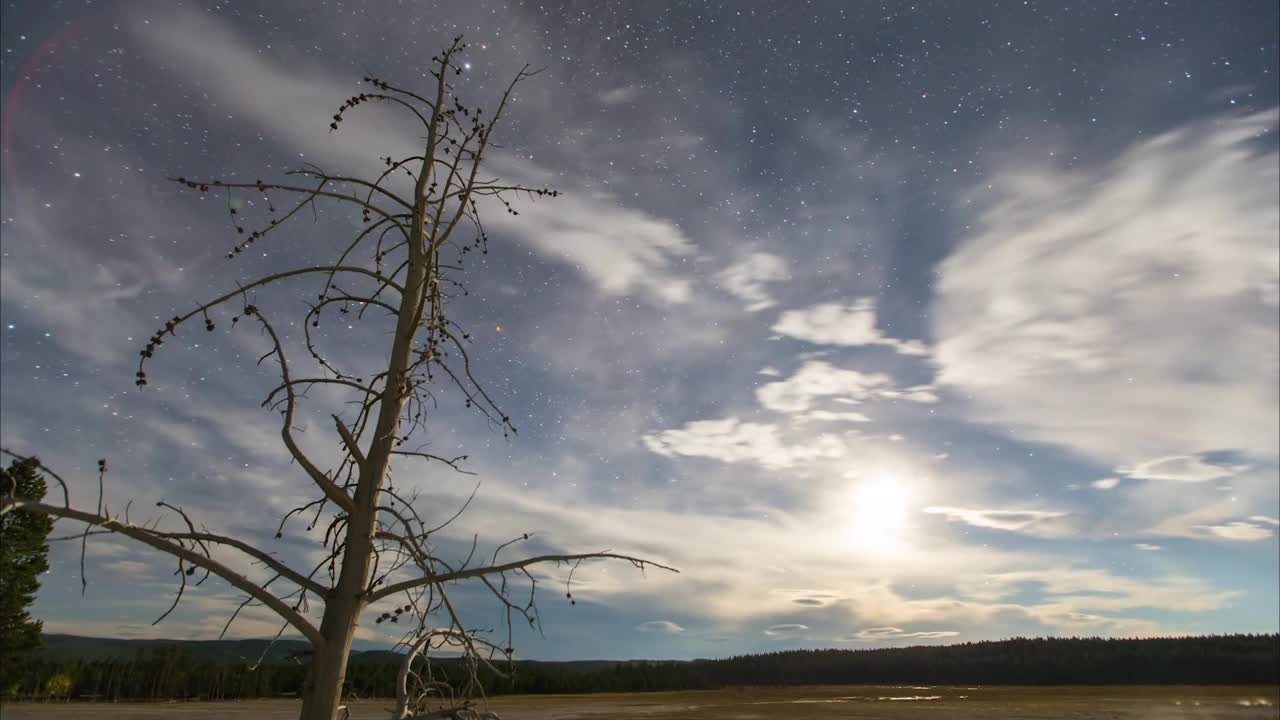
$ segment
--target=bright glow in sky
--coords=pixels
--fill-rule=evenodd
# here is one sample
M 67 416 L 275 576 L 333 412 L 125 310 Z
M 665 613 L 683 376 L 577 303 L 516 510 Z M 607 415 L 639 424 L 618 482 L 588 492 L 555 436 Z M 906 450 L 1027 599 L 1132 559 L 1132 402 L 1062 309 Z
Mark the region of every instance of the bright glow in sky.
M 913 514 L 913 496 L 908 486 L 895 475 L 881 474 L 853 484 L 848 502 L 848 525 L 845 529 L 847 542 L 855 549 L 886 556 L 901 552 L 909 543 L 910 520 Z

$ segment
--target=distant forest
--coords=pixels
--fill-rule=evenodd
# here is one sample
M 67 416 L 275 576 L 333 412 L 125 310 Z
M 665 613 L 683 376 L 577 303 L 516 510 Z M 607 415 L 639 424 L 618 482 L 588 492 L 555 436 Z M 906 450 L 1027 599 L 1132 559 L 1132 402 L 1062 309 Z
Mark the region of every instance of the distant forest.
M 953 645 L 854 650 L 801 650 L 695 661 L 556 662 L 517 661 L 512 678 L 484 677 L 486 694 L 527 693 L 637 692 L 746 686 L 844 684 L 990 685 L 1151 684 L 1276 684 L 1280 679 L 1280 634 L 1141 639 L 1061 638 L 1016 639 Z M 265 641 L 233 641 L 206 643 L 118 641 L 52 636 L 43 657 L 5 670 L 1 687 L 10 698 L 61 698 L 104 701 L 190 699 L 216 700 L 288 696 L 298 693 L 307 669 L 303 643 L 295 641 L 278 646 L 256 670 L 250 666 L 266 646 Z M 392 697 L 400 656 L 387 650 L 353 654 L 347 680 L 350 697 Z M 448 659 L 434 661 L 446 674 L 456 669 Z M 118 655 L 132 647 L 132 657 Z

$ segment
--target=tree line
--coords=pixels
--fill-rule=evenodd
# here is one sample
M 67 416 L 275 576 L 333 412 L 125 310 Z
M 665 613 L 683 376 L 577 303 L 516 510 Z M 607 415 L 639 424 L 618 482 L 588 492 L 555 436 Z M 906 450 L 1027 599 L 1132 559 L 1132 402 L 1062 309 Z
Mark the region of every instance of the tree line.
M 483 670 L 479 678 L 487 695 L 682 690 L 743 686 L 904 683 L 917 684 L 1053 685 L 1090 684 L 1273 684 L 1280 675 L 1280 634 L 1256 634 L 1144 639 L 1066 638 L 1022 638 L 951 645 L 855 650 L 797 650 L 695 661 L 628 661 L 587 669 L 567 663 L 515 662 L 507 679 Z M 300 693 L 309 667 L 305 659 L 259 663 L 194 658 L 181 644 L 140 650 L 133 659 L 37 660 L 9 667 L 3 686 L 9 698 L 59 698 L 113 702 L 182 699 L 221 700 L 290 696 Z M 352 657 L 344 688 L 344 697 L 393 698 L 400 654 L 361 653 Z M 461 680 L 465 667 L 446 658 L 433 663 L 446 678 Z

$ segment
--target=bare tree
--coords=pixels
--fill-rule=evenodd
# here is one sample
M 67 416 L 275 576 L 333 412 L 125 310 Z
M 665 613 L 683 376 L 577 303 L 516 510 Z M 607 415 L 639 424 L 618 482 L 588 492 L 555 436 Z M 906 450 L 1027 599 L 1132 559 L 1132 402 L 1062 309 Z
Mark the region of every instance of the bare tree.
M 389 103 L 416 117 L 427 133 L 421 155 L 384 159 L 386 169 L 374 180 L 334 175 L 314 166 L 290 172 L 291 181 L 268 183 L 176 178 L 177 183 L 201 193 L 254 194 L 264 198 L 271 218 L 258 229 L 247 229 L 233 201 L 227 204 L 239 240 L 227 255 L 233 259 L 311 206 L 330 201 L 360 209 L 363 225 L 331 264 L 298 267 L 257 278 L 168 320 L 141 351 L 135 384 L 147 385 L 147 362 L 194 319 L 212 331 L 217 312 L 234 308 L 233 326 L 241 320 L 259 326 L 269 348 L 259 361 L 273 359 L 281 377 L 262 405 L 281 414 L 281 439 L 290 456 L 318 491 L 318 497 L 285 513 L 275 535 L 280 539 L 293 518 L 306 515 L 310 528 L 324 528 L 322 560 L 311 568 L 295 568 L 246 540 L 201 529 L 180 506 L 157 503 L 181 522 L 176 530 L 162 530 L 157 523 L 137 524 L 102 507 L 103 460 L 99 462 L 97 509 L 73 508 L 67 485 L 57 474 L 44 468 L 62 487 L 62 503 L 12 496 L 2 499 L 0 514 L 22 508 L 85 524 L 79 540 L 101 531 L 123 535 L 176 558 L 180 585 L 173 604 L 177 605 L 192 575 L 220 577 L 247 596 L 228 624 L 248 605 L 266 606 L 311 644 L 312 656 L 301 712 L 302 720 L 331 720 L 339 714 L 349 653 L 358 622 L 369 605 L 398 597 L 396 610 L 379 615 L 376 622 L 407 621 L 396 718 L 480 716 L 469 700 L 479 692 L 474 669 L 512 657 L 511 620 L 538 625 L 533 566 L 613 559 L 671 569 L 630 555 L 602 552 L 503 559 L 502 553 L 529 536 L 522 535 L 480 559 L 474 546 L 467 559 L 451 563 L 439 557 L 431 537 L 450 521 L 432 526 L 388 480 L 393 458 L 418 457 L 463 472 L 464 457 L 442 457 L 405 445 L 437 403 L 432 387 L 450 388 L 506 436 L 517 429 L 473 375 L 468 334 L 446 313 L 451 299 L 465 293 L 459 274 L 463 255 L 488 252 L 481 207 L 518 214 L 512 201 L 556 196 L 558 191 L 505 183 L 479 174 L 491 139 L 516 86 L 537 73 L 526 67 L 515 76 L 491 114 L 461 103 L 449 78 L 462 72 L 455 60 L 466 46 L 459 38 L 432 60 L 433 89 L 425 96 L 367 77 L 371 90 L 347 99 L 331 120 L 336 131 L 348 111 L 371 102 Z M 367 322 L 379 313 L 395 324 L 383 366 L 361 373 L 345 369 L 322 354 L 312 333 L 323 313 L 335 311 Z M 304 392 L 319 386 L 343 390 L 355 397 L 348 411 L 332 415 L 337 465 L 324 470 L 294 439 Z M 303 317 L 303 364 L 291 363 L 271 315 L 277 310 L 254 305 L 254 289 L 317 278 L 322 286 Z M 490 593 L 506 616 L 506 639 L 499 640 L 466 624 L 450 593 L 460 581 L 473 581 Z M 442 647 L 459 653 L 472 678 L 464 687 L 444 687 L 422 656 Z M 267 567 L 273 577 L 256 583 L 229 557 Z M 409 197 L 396 192 L 396 178 L 407 176 L 413 187 Z M 318 627 L 308 611 L 312 601 L 324 604 Z M 277 211 L 274 200 L 286 197 L 289 204 Z

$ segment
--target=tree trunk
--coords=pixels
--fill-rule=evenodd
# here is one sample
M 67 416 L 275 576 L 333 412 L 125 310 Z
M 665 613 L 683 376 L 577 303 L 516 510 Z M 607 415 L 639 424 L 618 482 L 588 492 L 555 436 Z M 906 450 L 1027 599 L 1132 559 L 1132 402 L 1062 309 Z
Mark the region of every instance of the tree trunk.
M 303 692 L 300 720 L 334 720 L 342 701 L 342 694 L 347 666 L 353 639 L 363 605 L 357 593 L 336 593 L 326 605 L 321 627 L 326 642 L 323 647 L 314 648 L 311 667 L 307 674 Z
M 360 616 L 367 604 L 366 597 L 372 561 L 373 542 L 380 489 L 388 469 L 405 395 L 404 379 L 409 360 L 413 333 L 418 321 L 417 308 L 420 303 L 407 296 L 402 302 L 395 341 L 389 365 L 388 379 L 373 440 L 362 466 L 353 499 L 354 509 L 349 517 L 341 569 L 337 584 L 326 600 L 320 631 L 325 641 L 324 646 L 314 648 L 312 665 L 304 691 L 300 720 L 335 720 L 341 702 L 343 686 L 353 638 Z M 421 289 L 426 275 L 422 264 L 410 266 L 408 287 Z
M 373 544 L 380 492 L 396 443 L 401 411 L 409 390 L 408 379 L 414 336 L 421 322 L 432 258 L 424 246 L 423 229 L 426 184 L 432 173 L 433 149 L 430 145 L 415 190 L 415 220 L 410 239 L 409 265 L 398 311 L 397 324 L 373 437 L 359 471 L 359 478 L 352 499 L 354 508 L 349 517 L 341 570 L 337 584 L 326 601 L 320 632 L 325 641 L 324 646 L 315 648 L 311 668 L 304 691 L 300 720 L 335 720 L 339 708 L 352 641 L 361 614 L 367 604 L 366 596 L 372 562 Z

